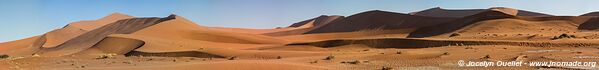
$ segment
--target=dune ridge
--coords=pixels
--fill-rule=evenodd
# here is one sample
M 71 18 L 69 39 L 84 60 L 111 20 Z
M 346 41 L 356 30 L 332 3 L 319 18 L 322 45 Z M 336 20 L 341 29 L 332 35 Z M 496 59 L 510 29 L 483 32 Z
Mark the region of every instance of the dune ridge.
M 296 28 L 293 30 L 281 31 L 277 32 L 265 33 L 262 35 L 273 36 L 283 36 L 294 35 L 298 35 L 306 33 L 307 31 L 319 28 L 323 26 L 325 26 L 332 22 L 341 20 L 345 18 L 344 16 L 329 16 L 324 15 L 311 19 L 296 23 L 293 24 L 286 28 Z
M 420 16 L 439 17 L 449 17 L 458 18 L 470 16 L 475 15 L 475 14 L 491 10 L 504 12 L 505 13 L 516 16 L 526 16 L 541 17 L 545 17 L 554 16 L 552 15 L 546 14 L 528 11 L 524 10 L 520 10 L 511 8 L 503 7 L 494 7 L 486 9 L 461 9 L 457 10 L 449 9 L 444 9 L 440 7 L 434 7 L 436 8 L 432 8 L 416 12 L 412 12 L 408 14 Z
M 171 15 L 171 16 L 164 18 L 139 18 L 120 20 L 116 22 L 109 24 L 106 25 L 94 30 L 85 33 L 76 37 L 72 40 L 70 40 L 64 43 L 57 47 L 51 48 L 44 48 L 37 52 L 36 54 L 38 54 L 44 56 L 62 56 L 76 53 L 82 51 L 91 47 L 103 39 L 107 36 L 111 34 L 126 34 L 131 33 L 144 28 L 161 22 L 164 21 L 172 19 L 176 15 Z

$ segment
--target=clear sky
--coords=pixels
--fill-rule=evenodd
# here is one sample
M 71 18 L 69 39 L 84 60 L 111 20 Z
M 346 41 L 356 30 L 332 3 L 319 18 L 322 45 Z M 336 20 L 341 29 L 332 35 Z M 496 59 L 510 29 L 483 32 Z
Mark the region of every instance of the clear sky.
M 485 9 L 491 7 L 507 7 L 556 15 L 568 16 L 577 15 L 599 10 L 599 0 L 0 0 L 0 42 L 16 40 L 32 36 L 40 35 L 44 33 L 61 27 L 71 22 L 83 20 L 95 20 L 115 12 L 118 12 L 138 17 L 163 17 L 173 13 L 187 18 L 201 25 L 208 26 L 228 27 L 251 28 L 266 28 L 283 27 L 293 23 L 308 19 L 322 15 L 337 15 L 348 16 L 353 14 L 370 10 L 380 10 L 404 13 L 413 12 L 435 7 L 440 7 L 450 9 Z

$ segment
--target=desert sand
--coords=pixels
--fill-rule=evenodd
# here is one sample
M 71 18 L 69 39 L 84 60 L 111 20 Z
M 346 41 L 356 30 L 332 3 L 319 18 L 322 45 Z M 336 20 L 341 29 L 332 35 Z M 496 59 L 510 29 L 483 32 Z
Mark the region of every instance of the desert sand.
M 504 67 L 500 66 L 482 67 L 461 67 L 458 61 L 518 61 L 527 62 L 562 61 L 599 62 L 599 32 L 599 17 L 596 17 L 596 12 L 577 16 L 558 16 L 504 7 L 496 7 L 485 9 L 444 9 L 437 7 L 410 13 L 401 13 L 378 10 L 367 11 L 348 16 L 330 15 L 324 15 L 298 22 L 285 27 L 280 27 L 269 29 L 235 28 L 203 26 L 201 22 L 192 22 L 183 16 L 173 15 L 162 17 L 135 17 L 119 13 L 115 13 L 97 20 L 89 20 L 70 23 L 62 28 L 51 31 L 41 35 L 8 42 L 0 43 L 0 69 L 5 70 L 131 70 L 135 69 L 146 70 L 288 70 L 404 70 L 471 69 L 475 70 L 482 69 L 520 70 L 525 69 L 599 69 L 598 67 L 554 66 L 520 66 Z

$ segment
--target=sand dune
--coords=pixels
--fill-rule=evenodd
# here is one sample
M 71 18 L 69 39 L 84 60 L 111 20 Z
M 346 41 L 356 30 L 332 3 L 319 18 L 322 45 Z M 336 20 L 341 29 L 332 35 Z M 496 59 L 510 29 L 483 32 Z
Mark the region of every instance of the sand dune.
M 64 27 L 71 27 L 71 26 L 73 27 L 80 28 L 87 31 L 95 29 L 108 24 L 115 22 L 119 20 L 133 18 L 135 17 L 127 15 L 126 14 L 118 13 L 113 13 L 109 15 L 97 20 L 86 21 L 82 21 L 76 22 L 69 24 L 66 26 Z
M 381 29 L 400 29 L 415 28 L 427 26 L 434 25 L 453 20 L 452 18 L 444 18 L 428 17 L 416 16 L 405 14 L 390 12 L 375 10 L 371 11 L 369 11 L 356 14 L 340 20 L 332 22 L 328 24 L 321 27 L 309 30 L 306 34 L 322 33 L 337 32 L 347 32 L 364 30 Z
M 0 43 L 0 54 L 2 54 L 14 56 L 29 56 L 34 53 L 34 52 L 39 50 L 39 49 L 45 41 L 45 37 L 41 36 L 35 36 L 33 37 L 27 38 L 19 40 L 12 41 L 8 42 Z
M 324 15 L 311 19 L 296 23 L 293 24 L 288 27 L 289 28 L 296 28 L 293 30 L 281 31 L 275 32 L 265 33 L 262 35 L 275 36 L 282 36 L 293 35 L 297 35 L 305 33 L 310 30 L 311 30 L 315 29 L 320 28 L 327 25 L 332 22 L 341 20 L 345 18 L 346 17 L 340 16 L 329 16 Z
M 228 32 L 215 30 L 211 30 L 210 28 L 198 25 L 182 17 L 176 17 L 174 20 L 170 21 L 163 22 L 163 24 L 159 24 L 157 25 L 151 26 L 145 29 L 143 29 L 138 32 L 132 33 L 135 35 L 149 36 L 156 37 L 166 38 L 185 39 L 197 40 L 208 41 L 217 42 L 232 43 L 255 44 L 278 44 L 285 43 L 285 41 L 265 36 L 239 33 Z
M 501 11 L 508 14 L 516 16 L 531 16 L 542 17 L 553 16 L 546 14 L 533 12 L 522 10 L 515 9 L 503 7 L 494 7 L 487 9 L 461 9 L 459 10 L 445 9 L 438 7 L 434 7 L 436 8 L 432 8 L 421 11 L 409 13 L 412 15 L 424 16 L 437 17 L 465 17 L 469 16 L 474 15 L 477 13 L 485 12 L 486 11 L 490 10 Z
M 139 18 L 120 20 L 116 22 L 112 23 L 85 33 L 76 37 L 73 39 L 68 41 L 57 47 L 51 48 L 45 48 L 40 50 L 40 51 L 36 53 L 43 56 L 62 56 L 76 53 L 87 49 L 91 47 L 103 39 L 107 36 L 111 34 L 126 34 L 131 33 L 149 26 L 174 18 L 174 16 L 168 16 L 170 17 L 162 18 Z
M 91 48 L 88 49 L 78 53 L 93 54 L 116 54 L 121 55 L 129 53 L 129 52 L 142 46 L 146 43 L 145 42 L 140 40 L 128 38 L 112 37 L 106 37 L 106 38 L 99 42 Z M 101 52 L 99 53 L 93 53 L 95 52 Z
M 223 70 L 354 70 L 390 70 L 447 69 L 494 69 L 509 70 L 532 69 L 594 69 L 590 67 L 552 67 L 532 66 L 510 67 L 460 67 L 455 62 L 461 60 L 482 61 L 597 61 L 592 58 L 581 58 L 585 56 L 592 57 L 597 56 L 599 36 L 597 32 L 599 28 L 599 19 L 590 13 L 579 16 L 557 16 L 504 7 L 494 7 L 486 9 L 443 9 L 438 7 L 407 14 L 376 10 L 368 11 L 348 16 L 332 16 L 324 15 L 295 23 L 287 27 L 279 27 L 271 29 L 234 28 L 224 27 L 212 27 L 199 25 L 181 16 L 171 15 L 163 18 L 153 17 L 134 17 L 118 13 L 113 14 L 97 20 L 75 22 L 41 35 L 14 41 L 0 43 L 0 68 L 20 70 L 63 70 L 67 69 L 78 70 L 101 70 L 105 69 L 124 70 L 138 69 L 149 70 L 162 70 L 166 69 L 175 70 L 198 69 Z
M 49 32 L 45 34 L 44 35 L 46 39 L 46 41 L 42 47 L 47 48 L 52 48 L 60 45 L 69 40 L 78 36 L 83 33 L 88 32 L 81 29 L 72 27 L 67 27 L 65 28 L 57 29 Z
M 86 32 L 97 28 L 116 21 L 124 19 L 132 18 L 134 17 L 118 13 L 113 13 L 113 14 L 97 20 L 88 21 L 84 21 L 74 22 L 63 27 L 64 28 L 54 30 L 44 34 L 47 40 L 42 47 L 47 48 L 52 48 L 62 44 L 69 40 L 70 40 Z
M 442 24 L 431 26 L 423 27 L 411 33 L 410 34 L 408 37 L 413 37 L 417 38 L 433 36 L 447 33 L 457 31 L 455 30 L 461 29 L 461 28 L 474 23 L 475 22 L 484 21 L 482 20 L 498 19 L 505 18 L 514 17 L 514 16 L 506 14 L 502 12 L 496 11 L 485 11 L 487 12 L 482 12 L 475 15 L 470 16 L 456 20 Z

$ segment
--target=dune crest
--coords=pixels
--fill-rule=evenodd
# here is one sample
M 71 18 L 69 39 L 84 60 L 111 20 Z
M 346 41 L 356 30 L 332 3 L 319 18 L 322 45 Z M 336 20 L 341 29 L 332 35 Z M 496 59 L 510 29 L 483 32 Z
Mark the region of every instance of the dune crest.
M 503 7 L 494 7 L 487 9 L 444 9 L 440 7 L 434 7 L 436 8 L 432 8 L 416 12 L 409 13 L 412 15 L 424 16 L 437 17 L 449 17 L 458 18 L 465 17 L 469 16 L 486 11 L 491 10 L 499 11 L 516 16 L 528 16 L 541 17 L 545 17 L 552 16 L 552 15 L 540 13 L 533 12 L 524 10 L 520 10 L 511 8 Z
M 68 40 L 70 40 L 86 32 L 97 28 L 116 21 L 124 19 L 133 18 L 132 16 L 124 15 L 126 14 L 117 13 L 113 13 L 113 14 L 97 20 L 85 21 L 74 22 L 67 25 L 60 29 L 57 29 L 44 34 L 47 40 L 42 47 L 47 48 L 51 48 L 55 47 L 64 43 Z
M 264 33 L 263 35 L 274 36 L 281 36 L 296 35 L 303 34 L 310 30 L 319 28 L 323 26 L 325 26 L 332 22 L 341 20 L 345 18 L 344 16 L 333 16 L 321 15 L 321 16 L 311 19 L 296 23 L 293 24 L 287 27 L 288 28 L 294 28 L 294 30 L 281 31 L 277 32 Z

